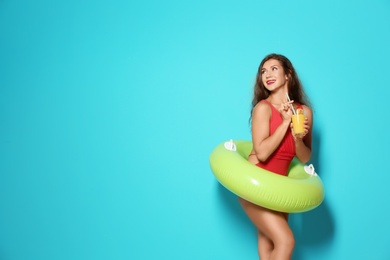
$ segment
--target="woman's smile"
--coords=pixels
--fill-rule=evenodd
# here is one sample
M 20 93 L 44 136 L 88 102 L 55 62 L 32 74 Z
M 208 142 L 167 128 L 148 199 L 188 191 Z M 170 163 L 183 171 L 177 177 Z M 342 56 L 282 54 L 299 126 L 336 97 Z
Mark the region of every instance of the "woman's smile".
M 272 79 L 274 80 L 267 80 L 266 83 L 267 85 L 271 85 L 271 84 L 275 83 L 276 80 Z

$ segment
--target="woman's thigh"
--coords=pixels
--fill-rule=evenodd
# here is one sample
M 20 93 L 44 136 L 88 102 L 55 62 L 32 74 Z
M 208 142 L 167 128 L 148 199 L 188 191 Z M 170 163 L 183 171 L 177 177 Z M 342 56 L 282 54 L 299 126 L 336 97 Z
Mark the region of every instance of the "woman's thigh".
M 241 198 L 240 199 L 241 204 L 248 216 L 261 233 L 273 241 L 274 243 L 283 242 L 287 239 L 293 239 L 293 235 L 291 230 L 288 224 L 287 214 L 270 210 L 254 204 L 245 200 Z

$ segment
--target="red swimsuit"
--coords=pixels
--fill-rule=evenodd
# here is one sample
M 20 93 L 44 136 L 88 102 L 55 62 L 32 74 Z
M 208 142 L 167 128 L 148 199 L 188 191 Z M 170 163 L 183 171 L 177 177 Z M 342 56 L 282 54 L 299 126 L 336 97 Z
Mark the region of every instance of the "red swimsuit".
M 286 133 L 278 148 L 274 152 L 265 162 L 260 162 L 256 165 L 264 169 L 274 172 L 274 173 L 286 176 L 287 175 L 289 166 L 291 162 L 295 155 L 295 146 L 293 136 L 289 127 Z M 280 113 L 270 102 L 266 100 L 262 100 L 261 102 L 266 102 L 271 107 L 272 111 L 270 121 L 270 135 L 272 135 L 280 124 L 282 123 L 283 119 Z

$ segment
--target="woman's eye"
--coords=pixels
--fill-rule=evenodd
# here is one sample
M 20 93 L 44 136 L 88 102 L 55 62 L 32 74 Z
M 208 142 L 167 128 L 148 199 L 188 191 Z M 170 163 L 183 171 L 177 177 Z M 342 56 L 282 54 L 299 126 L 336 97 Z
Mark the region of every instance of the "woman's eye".
M 272 69 L 273 71 L 277 70 L 277 67 L 273 67 Z

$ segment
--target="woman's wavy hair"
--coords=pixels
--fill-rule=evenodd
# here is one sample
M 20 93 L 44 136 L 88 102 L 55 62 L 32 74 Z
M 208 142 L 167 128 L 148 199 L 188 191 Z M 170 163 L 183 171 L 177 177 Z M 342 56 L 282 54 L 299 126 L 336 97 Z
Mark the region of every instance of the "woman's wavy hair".
M 266 89 L 262 81 L 262 76 L 261 71 L 265 62 L 271 59 L 278 60 L 281 64 L 285 72 L 288 76 L 288 94 L 291 100 L 300 104 L 304 105 L 311 106 L 310 102 L 304 91 L 303 87 L 293 66 L 289 59 L 282 55 L 273 53 L 266 56 L 261 62 L 259 66 L 254 87 L 254 92 L 250 114 L 250 122 L 252 118 L 252 114 L 253 110 L 257 103 L 264 99 L 268 98 L 270 91 Z

